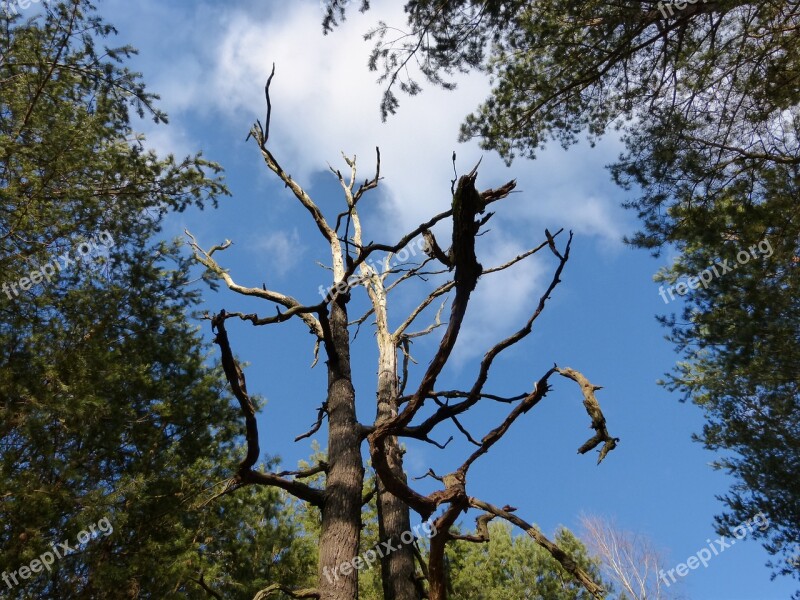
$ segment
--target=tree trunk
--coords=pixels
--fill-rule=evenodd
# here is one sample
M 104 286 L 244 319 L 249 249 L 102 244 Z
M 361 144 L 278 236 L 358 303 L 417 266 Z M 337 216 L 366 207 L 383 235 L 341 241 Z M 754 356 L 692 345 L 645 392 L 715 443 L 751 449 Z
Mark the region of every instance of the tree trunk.
M 328 466 L 319 553 L 319 584 L 320 600 L 358 600 L 358 573 L 353 567 L 353 560 L 358 556 L 361 525 L 361 505 L 364 470 L 360 448 L 360 427 L 356 419 L 355 404 L 355 393 L 351 379 L 349 337 L 345 301 L 342 297 L 331 303 L 330 326 L 329 338 L 326 342 L 328 373 L 328 385 L 327 408 L 329 421 Z
M 409 509 L 406 504 L 386 490 L 378 477 L 378 495 L 377 502 L 379 525 L 379 537 L 381 541 L 391 540 L 396 550 L 384 556 L 381 560 L 381 566 L 384 600 L 420 600 L 414 581 L 415 569 L 413 546 L 401 542 L 401 535 L 411 530 Z M 397 415 L 398 390 L 397 377 L 397 351 L 393 337 L 387 334 L 386 329 L 379 325 L 378 341 L 380 354 L 379 358 L 377 423 Z M 403 469 L 401 448 L 396 437 L 392 436 L 386 439 L 387 458 L 392 472 L 405 482 L 406 478 Z

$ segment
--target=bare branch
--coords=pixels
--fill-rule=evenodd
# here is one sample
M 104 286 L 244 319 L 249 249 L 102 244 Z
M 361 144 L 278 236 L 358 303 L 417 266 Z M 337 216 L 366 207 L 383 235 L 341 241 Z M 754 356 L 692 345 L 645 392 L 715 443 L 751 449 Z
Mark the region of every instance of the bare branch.
M 237 477 L 232 477 L 215 485 L 222 485 L 223 489 L 206 500 L 205 500 L 198 505 L 204 508 L 212 503 L 220 497 L 233 492 L 242 486 L 242 484 Z
M 505 350 L 517 343 L 531 333 L 533 324 L 544 309 L 546 302 L 553 290 L 560 282 L 560 276 L 569 258 L 572 238 L 571 232 L 563 255 L 555 251 L 560 260 L 549 286 L 540 298 L 536 309 L 525 325 L 519 330 L 497 344 L 488 351 L 481 362 L 478 375 L 468 397 L 463 401 L 456 404 L 440 408 L 420 425 L 406 428 L 402 435 L 413 437 L 427 434 L 438 424 L 454 415 L 460 414 L 466 411 L 480 399 L 492 365 L 497 356 Z
M 479 447 L 462 465 L 459 470 L 465 475 L 472 463 L 485 453 L 498 441 L 502 438 L 517 418 L 522 414 L 526 413 L 540 401 L 549 392 L 548 379 L 558 369 L 554 367 L 545 373 L 545 374 L 536 384 L 533 391 L 511 411 L 502 424 L 484 436 Z
M 427 564 L 424 559 L 421 552 L 419 547 L 415 539 L 413 547 L 415 557 L 419 565 L 422 572 L 423 577 L 427 580 L 429 576 Z
M 429 437 L 425 436 L 418 438 L 422 441 L 426 442 L 439 448 L 440 449 L 445 449 L 454 438 L 451 435 L 444 444 L 437 442 Z
M 477 543 L 484 543 L 490 541 L 490 535 L 487 524 L 497 516 L 492 513 L 485 513 L 476 517 L 476 535 L 460 535 L 451 533 L 450 535 L 451 539 Z
M 248 138 L 252 136 L 258 145 L 267 167 L 276 174 L 293 193 L 296 198 L 312 217 L 319 231 L 328 242 L 330 246 L 333 263 L 334 281 L 346 280 L 345 270 L 340 243 L 335 232 L 327 222 L 322 212 L 302 187 L 292 179 L 291 175 L 285 172 L 267 146 L 269 134 L 269 122 L 265 130 L 258 123 L 251 128 Z M 274 68 L 265 88 L 268 112 L 268 122 L 271 116 L 271 103 L 269 93 L 269 89 L 274 71 Z
M 431 258 L 435 258 L 438 260 L 449 269 L 452 269 L 453 265 L 450 259 L 446 254 L 439 246 L 432 232 L 426 229 L 422 232 L 426 245 L 425 251 Z
M 470 506 L 483 510 L 502 518 L 524 530 L 538 544 L 547 550 L 561 565 L 564 569 L 575 577 L 584 587 L 590 593 L 598 600 L 603 600 L 604 589 L 594 582 L 588 574 L 564 551 L 551 541 L 540 531 L 532 525 L 508 511 L 492 505 L 470 496 L 469 501 Z
M 417 363 L 410 354 L 410 339 L 403 337 L 400 338 L 399 346 L 403 355 L 401 377 L 400 384 L 398 390 L 398 395 L 402 395 L 405 391 L 408 382 L 409 372 L 409 362 Z M 397 403 L 398 407 L 402 405 L 402 401 L 398 398 Z
M 324 461 L 320 461 L 317 465 L 304 470 L 288 471 L 281 471 L 275 475 L 283 477 L 291 475 L 300 478 L 304 478 L 311 477 L 317 474 L 327 472 L 328 468 L 328 463 Z
M 432 292 L 428 296 L 421 304 L 417 306 L 400 326 L 395 330 L 394 335 L 396 339 L 400 339 L 404 332 L 425 309 L 437 298 L 452 290 L 455 285 L 455 281 L 448 281 L 437 288 Z
M 481 393 L 479 397 L 504 403 L 512 403 L 524 399 L 529 393 L 524 393 L 511 397 L 504 397 L 492 394 L 485 393 Z M 460 391 L 456 390 L 454 391 L 437 391 L 431 392 L 430 396 L 434 398 L 467 398 L 470 396 L 470 392 Z
M 371 180 L 367 180 L 362 184 L 361 184 L 353 197 L 353 205 L 355 206 L 363 195 L 365 193 L 377 187 L 380 180 L 381 160 L 380 149 L 376 146 L 376 172 L 374 178 Z
M 418 265 L 408 270 L 400 277 L 387 286 L 386 291 L 388 292 L 406 280 L 415 277 L 425 280 L 425 276 L 442 274 L 447 271 L 442 270 L 438 271 L 421 271 L 434 259 L 427 258 Z M 386 270 L 383 275 L 384 279 L 396 270 Z
M 447 598 L 447 572 L 444 560 L 446 545 L 453 538 L 450 530 L 460 514 L 468 508 L 468 499 L 466 495 L 464 480 L 452 475 L 444 477 L 448 494 L 452 499 L 451 504 L 435 522 L 436 532 L 430 539 L 428 562 L 429 574 L 428 579 L 430 594 L 430 598 L 437 600 Z
M 236 478 L 239 483 L 254 483 L 278 487 L 315 506 L 322 506 L 324 499 L 323 492 L 300 482 L 286 479 L 276 474 L 257 471 L 252 469 L 259 457 L 260 453 L 258 437 L 258 430 L 254 407 L 247 392 L 244 374 L 233 356 L 225 326 L 225 311 L 223 310 L 212 319 L 212 330 L 216 330 L 215 343 L 220 347 L 222 367 L 234 395 L 238 401 L 245 418 L 246 430 L 247 454 L 238 467 Z
M 300 185 L 292 179 L 291 175 L 287 174 L 280 165 L 272 153 L 266 147 L 266 140 L 260 130 L 254 126 L 250 132 L 258 144 L 265 162 L 269 169 L 275 173 L 293 193 L 296 198 L 312 217 L 319 231 L 330 244 L 336 243 L 338 246 L 338 240 L 334 231 L 327 222 L 324 216 L 318 207 L 310 197 Z
M 238 313 L 230 313 L 244 319 L 250 320 L 257 325 L 286 321 L 292 316 L 297 315 L 302 319 L 317 338 L 321 338 L 323 333 L 319 322 L 311 313 L 319 312 L 325 305 L 324 303 L 314 306 L 304 306 L 293 297 L 269 290 L 264 287 L 260 288 L 251 288 L 242 286 L 235 283 L 226 270 L 221 267 L 211 255 L 217 250 L 223 250 L 230 245 L 229 240 L 221 246 L 214 246 L 209 252 L 205 252 L 199 245 L 194 236 L 186 229 L 185 234 L 190 238 L 190 243 L 196 260 L 223 280 L 229 289 L 242 295 L 259 297 L 285 307 L 289 310 L 280 317 L 261 319 L 254 315 L 242 315 Z
M 318 305 L 314 306 L 299 306 L 293 307 L 282 313 L 280 309 L 276 308 L 276 315 L 272 317 L 260 317 L 255 313 L 247 313 L 235 312 L 227 313 L 226 318 L 232 318 L 236 317 L 242 320 L 249 321 L 255 325 L 260 326 L 284 322 L 289 320 L 293 316 L 297 315 L 302 316 L 322 309 L 324 305 Z M 315 349 L 315 359 L 317 355 L 317 349 Z
M 205 581 L 204 577 L 204 573 L 201 572 L 199 579 L 192 579 L 190 580 L 196 583 L 210 596 L 218 600 L 223 600 L 223 597 L 217 592 L 210 587 Z
M 361 501 L 362 506 L 363 506 L 367 504 L 373 499 L 377 492 L 376 486 L 373 486 L 367 493 L 362 496 L 362 503 Z
M 603 570 L 609 579 L 618 583 L 624 593 L 633 600 L 666 600 L 669 596 L 664 587 L 664 579 L 657 576 L 664 566 L 662 557 L 649 539 L 644 536 L 619 529 L 614 522 L 600 517 L 581 515 L 580 521 L 583 527 L 587 547 L 593 555 L 599 556 Z
M 476 441 L 466 429 L 459 421 L 454 415 L 451 419 L 460 432 L 465 436 L 468 441 L 476 446 L 481 446 L 481 443 Z M 434 400 L 438 406 L 446 406 L 446 404 L 441 402 L 434 395 Z
M 450 291 L 455 285 L 454 281 L 448 281 L 440 286 L 429 295 L 409 316 L 395 331 L 395 336 L 400 336 L 421 313 L 437 298 Z M 513 259 L 495 267 L 484 270 L 483 275 L 499 272 L 507 269 L 542 249 L 548 242 L 546 241 L 538 246 L 519 255 Z M 553 237 L 558 236 L 564 229 L 560 229 Z M 556 253 L 558 257 L 561 254 Z
M 366 246 L 359 246 L 361 251 L 358 257 L 345 274 L 344 280 L 351 276 L 357 267 L 368 259 L 373 252 L 381 251 L 397 253 L 425 230 L 429 230 L 437 223 L 453 215 L 452 208 L 433 217 L 404 236 L 394 245 L 371 243 Z M 516 186 L 516 181 L 512 180 L 499 188 L 486 190 L 480 194 L 482 210 L 487 205 L 507 197 Z
M 309 431 L 296 437 L 294 441 L 297 442 L 301 440 L 309 437 L 315 433 L 321 428 L 322 422 L 324 418 L 327 413 L 327 402 L 323 402 L 318 411 L 318 415 L 317 420 Z
M 610 436 L 607 430 L 605 418 L 595 397 L 594 392 L 603 388 L 592 384 L 581 374 L 572 368 L 557 368 L 559 374 L 576 382 L 580 385 L 584 398 L 583 403 L 592 421 L 591 427 L 596 431 L 596 435 L 578 449 L 578 453 L 584 454 L 603 442 L 603 447 L 600 451 L 597 464 L 600 464 L 607 454 L 616 447 L 620 439 Z
M 442 326 L 441 318 L 441 314 L 445 306 L 445 301 L 440 306 L 436 313 L 434 318 L 434 322 L 424 329 L 420 331 L 406 334 L 403 334 L 405 338 L 410 339 L 427 335 L 436 329 Z
M 439 481 L 443 481 L 443 477 L 439 476 L 434 472 L 432 468 L 429 468 L 427 472 L 424 475 L 417 477 L 412 478 L 415 480 L 421 480 L 430 477 Z
M 485 270 L 484 275 L 505 270 L 542 249 L 549 242 L 543 242 L 542 244 L 519 255 L 503 264 Z M 564 229 L 560 229 L 553 237 L 558 236 Z M 561 255 L 556 252 L 555 254 L 561 258 Z
M 424 516 L 429 516 L 434 508 L 445 496 L 425 497 L 417 493 L 391 471 L 386 458 L 385 447 L 386 439 L 407 425 L 424 403 L 446 363 L 456 342 L 471 294 L 476 285 L 482 269 L 475 255 L 476 214 L 482 211 L 482 198 L 475 188 L 476 170 L 461 178 L 453 200 L 453 257 L 455 264 L 455 296 L 451 306 L 449 323 L 438 349 L 427 369 L 418 388 L 402 411 L 397 416 L 377 424 L 369 438 L 373 465 L 388 490 Z

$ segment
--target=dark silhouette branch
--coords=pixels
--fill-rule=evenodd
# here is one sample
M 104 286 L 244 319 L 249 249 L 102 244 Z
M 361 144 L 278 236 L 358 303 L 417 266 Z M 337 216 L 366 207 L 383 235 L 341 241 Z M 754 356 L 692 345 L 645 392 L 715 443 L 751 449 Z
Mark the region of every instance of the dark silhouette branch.
M 192 579 L 190 580 L 196 583 L 210 596 L 218 600 L 223 600 L 223 597 L 217 592 L 210 587 L 205 581 L 203 572 L 201 573 L 199 579 Z
M 484 386 L 488 379 L 489 373 L 494 361 L 500 353 L 522 340 L 531 333 L 533 324 L 543 310 L 550 295 L 560 281 L 560 276 L 569 258 L 572 238 L 571 232 L 563 255 L 555 249 L 554 253 L 559 259 L 559 264 L 555 271 L 550 284 L 539 300 L 537 307 L 525 325 L 519 330 L 497 344 L 488 351 L 481 362 L 478 375 L 468 396 L 463 401 L 440 408 L 420 425 L 406 428 L 400 435 L 412 437 L 429 434 L 432 429 L 440 423 L 464 412 L 477 403 L 482 396 Z
M 297 442 L 301 440 L 309 437 L 315 433 L 321 428 L 322 422 L 325 417 L 327 413 L 327 402 L 323 402 L 323 403 L 318 410 L 318 415 L 317 420 L 310 430 L 296 437 L 294 441 Z
M 239 403 L 245 419 L 246 430 L 247 452 L 237 470 L 236 479 L 238 483 L 268 485 L 278 487 L 315 506 L 321 507 L 324 501 L 324 496 L 322 491 L 295 480 L 286 479 L 276 474 L 252 470 L 260 455 L 257 424 L 254 407 L 247 392 L 244 374 L 233 356 L 225 325 L 226 314 L 224 309 L 212 319 L 212 330 L 216 330 L 214 341 L 220 348 L 222 366 L 232 391 Z

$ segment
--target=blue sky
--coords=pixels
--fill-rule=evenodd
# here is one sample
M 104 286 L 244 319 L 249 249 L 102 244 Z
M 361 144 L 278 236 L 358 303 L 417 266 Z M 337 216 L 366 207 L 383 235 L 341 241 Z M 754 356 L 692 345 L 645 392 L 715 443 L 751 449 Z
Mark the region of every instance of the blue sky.
M 519 192 L 501 203 L 480 248 L 483 265 L 497 264 L 542 241 L 544 228 L 574 230 L 572 257 L 553 297 L 531 336 L 496 364 L 488 387 L 499 394 L 526 392 L 553 362 L 575 368 L 605 388 L 598 393 L 612 434 L 621 438 L 620 446 L 598 468 L 594 454 L 579 457 L 575 450 L 590 436 L 578 386 L 564 378 L 554 379 L 554 390 L 471 470 L 468 493 L 496 505 L 513 504 L 522 518 L 536 523 L 550 536 L 560 523 L 578 531 L 581 512 L 614 518 L 621 527 L 647 535 L 665 554 L 668 567 L 684 561 L 716 538 L 711 519 L 723 507 L 714 495 L 726 492 L 731 480 L 707 465 L 715 457 L 689 438 L 703 426 L 702 413 L 655 384 L 677 359 L 654 316 L 680 307 L 665 305 L 651 276 L 669 260 L 625 247 L 620 238 L 636 228 L 635 216 L 619 208 L 627 195 L 611 183 L 604 165 L 613 161 L 621 148 L 612 137 L 595 147 L 549 148 L 534 161 L 518 160 L 509 168 L 473 143 L 457 144 L 458 123 L 488 92 L 488 81 L 477 76 L 461 79 L 455 93 L 429 89 L 416 98 L 403 98 L 399 114 L 382 124 L 378 109 L 381 90 L 365 67 L 370 44 L 361 35 L 379 19 L 402 24 L 402 3 L 375 2 L 365 17 L 354 12 L 342 28 L 325 38 L 320 30 L 322 14 L 317 0 L 208 2 L 197 0 L 100 0 L 100 11 L 120 31 L 119 43 L 131 43 L 141 51 L 133 62 L 170 117 L 169 126 L 138 123 L 156 150 L 184 155 L 199 150 L 224 166 L 233 197 L 224 199 L 218 210 L 188 212 L 168 219 L 164 234 L 176 238 L 188 227 L 205 248 L 231 238 L 235 244 L 218 258 L 241 285 L 266 285 L 310 303 L 318 301 L 318 287 L 330 285 L 329 274 L 314 263 L 326 260 L 325 247 L 306 214 L 264 165 L 256 146 L 244 140 L 252 121 L 264 117 L 263 86 L 273 61 L 278 65 L 272 88 L 273 114 L 270 147 L 283 166 L 310 194 L 329 218 L 342 211 L 343 197 L 326 164 L 344 168 L 340 152 L 359 156 L 360 179 L 373 176 L 375 146 L 381 147 L 383 182 L 362 205 L 367 240 L 390 242 L 450 204 L 451 152 L 456 149 L 461 174 L 483 158 L 477 185 L 483 190 L 517 178 Z M 248 388 L 268 400 L 260 419 L 261 449 L 292 465 L 311 454 L 310 440 L 294 443 L 292 438 L 310 428 L 325 392 L 324 368 L 310 369 L 313 341 L 300 321 L 260 328 L 229 322 L 234 351 L 247 362 Z M 438 387 L 469 387 L 480 356 L 495 342 L 522 325 L 548 283 L 555 262 L 543 254 L 508 272 L 481 281 L 453 360 Z M 693 600 L 780 600 L 796 590 L 789 579 L 770 580 L 766 552 L 755 542 L 737 544 L 669 589 Z M 362 329 L 353 350 L 361 422 L 371 422 L 374 415 L 375 349 L 370 330 Z M 405 463 L 411 476 L 421 475 L 430 467 L 443 474 L 461 462 L 470 448 L 457 437 L 446 450 L 410 443 Z M 270 306 L 226 292 L 205 293 L 207 310 L 273 312 Z M 479 405 L 464 422 L 480 437 L 502 420 L 503 408 Z M 422 288 L 389 300 L 393 323 L 404 318 Z M 413 355 L 424 368 L 438 340 L 435 336 L 415 343 Z M 451 432 L 444 429 L 436 438 L 445 441 Z

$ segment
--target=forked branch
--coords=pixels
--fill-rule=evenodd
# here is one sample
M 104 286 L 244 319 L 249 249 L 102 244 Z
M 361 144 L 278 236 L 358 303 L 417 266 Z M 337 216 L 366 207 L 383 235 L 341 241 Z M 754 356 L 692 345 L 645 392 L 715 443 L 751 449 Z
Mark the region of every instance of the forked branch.
M 580 385 L 584 398 L 583 402 L 587 412 L 592 421 L 591 426 L 597 433 L 578 449 L 578 453 L 583 454 L 593 449 L 603 442 L 603 446 L 599 453 L 597 464 L 600 464 L 609 452 L 614 449 L 619 441 L 619 438 L 612 437 L 607 430 L 606 421 L 594 392 L 603 388 L 592 384 L 579 372 L 570 368 L 557 368 L 558 373 L 567 378 L 571 379 Z
M 227 317 L 235 316 L 250 321 L 255 325 L 263 325 L 286 321 L 291 317 L 295 315 L 301 318 L 318 340 L 322 338 L 323 332 L 319 320 L 313 316 L 324 308 L 324 304 L 305 306 L 293 297 L 267 289 L 265 285 L 260 288 L 245 287 L 237 284 L 229 274 L 212 256 L 214 252 L 227 249 L 231 245 L 229 241 L 222 245 L 214 246 L 207 252 L 200 247 L 196 239 L 189 231 L 184 231 L 189 238 L 195 259 L 218 277 L 223 280 L 230 290 L 243 295 L 261 298 L 284 307 L 288 310 L 282 314 L 279 310 L 277 315 L 273 317 L 259 317 L 255 314 L 229 313 Z
M 225 326 L 226 315 L 224 309 L 212 319 L 212 330 L 216 330 L 215 343 L 220 347 L 222 367 L 234 395 L 238 401 L 245 419 L 246 431 L 247 453 L 237 469 L 236 483 L 253 483 L 278 487 L 315 506 L 321 507 L 324 500 L 323 492 L 296 480 L 286 479 L 276 474 L 252 470 L 260 454 L 255 408 L 247 392 L 245 377 L 233 355 Z

